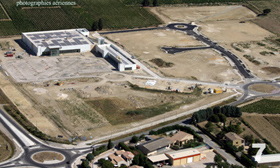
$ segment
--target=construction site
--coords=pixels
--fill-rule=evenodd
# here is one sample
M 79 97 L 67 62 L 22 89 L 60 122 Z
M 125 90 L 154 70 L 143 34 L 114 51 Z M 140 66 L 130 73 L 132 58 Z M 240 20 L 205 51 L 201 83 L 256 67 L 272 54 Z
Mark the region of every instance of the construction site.
M 148 124 L 172 116 L 179 116 L 185 112 L 211 103 L 215 105 L 226 99 L 236 100 L 239 95 L 235 89 L 227 88 L 227 84 L 239 84 L 244 82 L 242 77 L 229 60 L 213 49 L 206 49 L 187 51 L 175 54 L 170 54 L 163 51 L 161 47 L 202 47 L 206 45 L 182 32 L 165 29 L 134 32 L 129 32 L 109 34 L 102 36 L 107 44 L 102 47 L 100 44 L 100 50 L 93 47 L 90 52 L 60 53 L 57 57 L 43 56 L 34 56 L 26 51 L 27 49 L 20 45 L 20 37 L 5 38 L 0 40 L 1 48 L 0 53 L 1 65 L 4 70 L 0 77 L 0 85 L 3 91 L 23 114 L 41 131 L 51 136 L 76 137 L 82 136 L 86 140 L 126 130 L 133 127 L 139 127 L 144 124 Z M 272 34 L 247 21 L 255 16 L 242 7 L 229 6 L 219 15 L 220 7 L 201 7 L 193 17 L 188 19 L 197 23 L 201 32 L 238 55 L 239 51 L 230 48 L 235 45 L 240 46 L 246 40 L 255 41 L 253 47 L 258 47 L 257 42 L 273 35 Z M 120 71 L 120 66 L 112 64 L 110 57 L 120 58 L 132 63 L 121 65 L 124 71 Z M 166 19 L 167 22 L 186 21 L 178 15 L 169 17 L 161 16 L 162 20 Z M 166 10 L 181 10 L 180 7 L 169 8 L 160 7 L 151 9 L 158 15 Z M 94 32 L 90 32 L 89 36 L 96 44 L 101 36 Z M 248 66 L 252 66 L 245 57 L 239 56 Z M 279 54 L 275 51 L 274 59 L 279 60 Z M 212 13 L 213 17 L 204 17 L 208 12 Z M 250 34 L 251 29 L 256 28 L 257 33 Z M 234 37 L 224 35 L 220 37 L 220 34 L 235 34 Z M 239 11 L 245 11 L 241 17 Z M 228 29 L 230 23 L 234 28 Z M 245 19 L 246 23 L 239 23 Z M 269 61 L 263 61 L 273 65 Z M 253 67 L 253 72 L 257 74 Z M 125 67 L 129 65 L 134 67 Z M 123 53 L 122 57 L 118 56 Z M 245 48 L 244 52 L 248 52 Z

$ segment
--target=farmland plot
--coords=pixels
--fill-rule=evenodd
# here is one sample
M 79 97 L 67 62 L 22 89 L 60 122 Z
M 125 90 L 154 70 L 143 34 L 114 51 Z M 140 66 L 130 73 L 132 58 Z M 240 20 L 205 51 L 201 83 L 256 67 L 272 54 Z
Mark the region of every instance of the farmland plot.
M 261 136 L 271 142 L 274 147 L 278 150 L 280 150 L 280 138 L 279 140 L 280 135 L 280 131 L 277 129 L 264 118 L 263 115 L 257 114 L 253 114 L 243 113 L 243 114 L 242 118 L 252 126 Z
M 75 28 L 86 28 L 90 30 L 94 21 L 98 21 L 99 18 L 101 18 L 103 22 L 103 29 L 114 29 L 131 28 L 142 27 L 155 26 L 161 23 L 157 19 L 143 8 L 136 6 L 127 6 L 118 0 L 76 0 L 77 6 L 39 6 L 41 7 L 35 6 L 32 7 L 28 6 L 16 6 L 17 0 L 0 0 L 12 20 L 11 23 L 13 24 L 5 24 L 0 26 L 0 36 L 7 35 L 12 35 L 30 31 L 62 29 Z M 26 0 L 31 2 L 33 0 Z M 22 8 L 27 7 L 29 8 Z

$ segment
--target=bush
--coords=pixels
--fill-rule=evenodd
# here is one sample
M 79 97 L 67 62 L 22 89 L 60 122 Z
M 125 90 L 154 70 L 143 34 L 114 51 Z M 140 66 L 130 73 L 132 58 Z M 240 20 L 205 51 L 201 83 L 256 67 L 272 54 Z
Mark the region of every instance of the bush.
M 120 142 L 118 146 L 119 146 L 119 148 L 124 150 L 126 151 L 130 151 L 132 150 L 128 147 L 126 147 L 128 146 L 123 143 L 125 142 Z
M 86 158 L 88 161 L 92 161 L 94 159 L 94 155 L 91 153 L 89 153 L 86 157 Z
M 140 139 L 136 136 L 133 136 L 130 141 L 132 143 L 137 143 L 139 140 Z

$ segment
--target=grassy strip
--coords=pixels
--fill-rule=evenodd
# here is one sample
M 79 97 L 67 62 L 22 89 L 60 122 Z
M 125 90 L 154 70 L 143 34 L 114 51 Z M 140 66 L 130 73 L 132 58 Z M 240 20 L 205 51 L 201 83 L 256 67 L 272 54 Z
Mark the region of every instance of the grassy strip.
M 231 98 L 220 103 L 216 104 L 210 107 L 213 108 L 217 106 L 222 106 L 227 105 L 236 101 L 236 98 L 235 97 L 231 97 Z
M 249 104 L 242 107 L 241 108 L 242 111 L 250 113 L 254 113 L 267 114 L 279 114 L 280 112 L 280 100 L 263 99 L 259 101 Z
M 5 111 L 11 116 L 23 127 L 28 131 L 34 135 L 35 136 L 43 140 L 54 141 L 54 142 L 65 143 L 69 143 L 69 141 L 61 139 L 58 139 L 54 137 L 51 137 L 43 133 L 26 118 L 18 109 L 10 100 L 3 92 L 1 88 L 0 91 L 0 95 L 4 101 L 8 104 L 3 106 Z
M 10 159 L 14 154 L 15 148 L 14 144 L 5 134 L 0 131 L 0 136 L 2 136 L 5 140 L 5 141 L 9 143 L 11 148 L 13 148 L 10 150 L 12 150 L 10 155 L 6 160 Z M 5 160 L 0 160 L 0 161 L 4 161 Z

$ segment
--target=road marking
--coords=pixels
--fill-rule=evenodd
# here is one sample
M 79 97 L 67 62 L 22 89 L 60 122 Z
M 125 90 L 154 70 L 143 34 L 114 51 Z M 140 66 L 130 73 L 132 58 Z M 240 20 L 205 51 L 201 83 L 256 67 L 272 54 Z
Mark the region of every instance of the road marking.
M 26 146 L 31 146 L 36 145 L 33 141 L 28 138 L 14 126 L 1 114 L 0 113 L 0 118 L 2 118 L 2 119 L 18 137 L 25 145 Z

